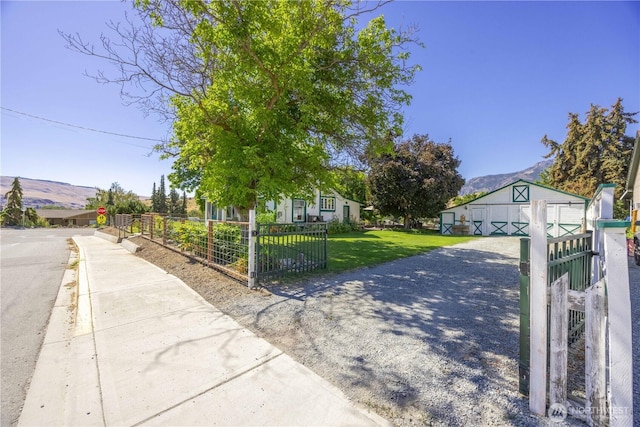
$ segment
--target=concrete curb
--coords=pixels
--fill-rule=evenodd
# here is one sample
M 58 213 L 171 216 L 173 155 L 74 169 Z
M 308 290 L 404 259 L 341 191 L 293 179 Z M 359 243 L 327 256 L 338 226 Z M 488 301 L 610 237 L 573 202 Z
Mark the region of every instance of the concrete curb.
M 52 425 L 64 425 L 64 417 L 66 402 L 68 398 L 67 387 L 69 372 L 69 361 L 71 354 L 72 331 L 75 319 L 78 296 L 78 274 L 72 265 L 79 261 L 79 254 L 72 251 L 69 260 L 69 267 L 65 270 L 46 330 L 44 341 L 37 360 L 35 369 L 19 419 L 18 426 L 40 425 L 45 420 Z M 61 393 L 50 393 L 51 389 L 64 391 Z
M 132 253 L 136 253 L 140 248 L 141 247 L 127 239 L 123 239 L 120 244 L 123 247 Z
M 98 237 L 116 244 L 121 243 L 122 239 L 123 238 L 106 233 L 96 230 L 94 234 L 94 236 Z

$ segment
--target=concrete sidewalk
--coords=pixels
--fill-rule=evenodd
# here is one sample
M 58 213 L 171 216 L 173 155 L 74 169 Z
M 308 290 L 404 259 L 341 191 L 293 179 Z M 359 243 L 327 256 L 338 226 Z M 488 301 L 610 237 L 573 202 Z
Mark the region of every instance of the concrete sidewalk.
M 80 248 L 78 278 L 72 269 L 65 274 L 19 423 L 23 425 L 87 426 L 178 425 L 324 426 L 341 425 L 390 425 L 386 420 L 349 402 L 342 392 L 314 373 L 213 307 L 176 277 L 133 255 L 121 246 L 93 236 L 73 238 Z

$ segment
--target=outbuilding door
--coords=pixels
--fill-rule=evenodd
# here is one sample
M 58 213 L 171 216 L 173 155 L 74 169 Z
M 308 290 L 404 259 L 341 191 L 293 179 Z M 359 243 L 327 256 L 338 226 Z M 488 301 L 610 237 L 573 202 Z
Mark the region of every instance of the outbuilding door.
M 445 235 L 449 235 L 452 234 L 452 226 L 454 225 L 455 221 L 455 214 L 452 212 L 445 212 L 441 213 L 441 223 L 440 227 L 441 229 L 441 234 Z
M 472 216 L 471 222 L 472 230 L 472 235 L 483 235 L 484 231 L 484 227 L 485 209 L 483 208 L 471 208 Z

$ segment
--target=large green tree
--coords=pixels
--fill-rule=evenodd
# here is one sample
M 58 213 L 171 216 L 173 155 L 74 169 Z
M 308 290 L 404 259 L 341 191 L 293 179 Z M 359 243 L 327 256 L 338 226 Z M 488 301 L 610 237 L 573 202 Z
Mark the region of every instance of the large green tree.
M 415 135 L 410 139 L 396 145 L 394 153 L 378 157 L 372 162 L 368 180 L 374 206 L 384 215 L 400 216 L 404 218 L 405 227 L 408 228 L 412 219 L 436 216 L 439 211 L 445 208 L 448 201 L 457 194 L 464 184 L 464 180 L 457 171 L 460 161 L 454 154 L 450 143 L 441 144 L 433 141 L 426 135 Z
M 565 141 L 560 143 L 550 139 L 545 135 L 541 141 L 550 150 L 546 157 L 554 159 L 554 163 L 544 172 L 541 178 L 545 184 L 586 197 L 592 197 L 599 184 L 610 183 L 618 184 L 615 191 L 616 199 L 620 197 L 624 188 L 634 143 L 633 137 L 625 135 L 627 125 L 637 121 L 633 118 L 637 113 L 625 113 L 620 97 L 609 109 L 592 104 L 586 115 L 585 121 L 581 122 L 578 114 L 570 112 Z
M 3 211 L 3 220 L 5 225 L 15 226 L 23 224 L 23 191 L 20 182 L 19 177 L 15 177 L 12 183 L 11 189 L 5 195 L 7 203 Z
M 100 56 L 116 64 L 120 75 L 110 78 L 101 73 L 97 79 L 150 88 L 141 97 L 123 88 L 123 93 L 147 108 L 167 113 L 174 122 L 172 140 L 160 148 L 166 157 L 175 157 L 171 183 L 188 191 L 197 188 L 216 204 L 252 208 L 258 199 L 278 199 L 283 195 L 311 196 L 314 188 L 325 188 L 330 181 L 330 166 L 345 156 L 358 157 L 365 152 L 376 153 L 390 149 L 388 133 L 400 134 L 403 122 L 400 108 L 410 102 L 410 96 L 399 87 L 411 83 L 418 67 L 408 64 L 409 54 L 404 47 L 413 40 L 413 32 L 387 28 L 384 17 L 374 12 L 384 2 L 352 2 L 347 0 L 253 1 L 229 0 L 138 0 L 139 23 L 128 29 L 123 26 L 112 25 L 119 42 L 104 38 L 101 53 L 75 35 L 63 35 L 73 49 L 91 55 Z

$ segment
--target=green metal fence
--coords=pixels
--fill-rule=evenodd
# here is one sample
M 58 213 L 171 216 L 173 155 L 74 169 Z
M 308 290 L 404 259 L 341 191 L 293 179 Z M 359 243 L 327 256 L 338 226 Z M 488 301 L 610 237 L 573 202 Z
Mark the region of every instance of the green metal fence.
M 564 273 L 569 273 L 569 290 L 584 291 L 591 283 L 591 262 L 593 254 L 592 249 L 592 234 L 583 234 L 547 239 L 548 249 L 548 286 L 553 282 L 560 278 Z M 568 341 L 570 345 L 577 340 L 584 332 L 584 323 L 585 313 L 573 310 L 569 310 L 569 332 Z
M 256 276 L 257 282 L 265 282 L 288 274 L 308 272 L 318 269 L 323 269 L 327 267 L 327 223 L 279 224 L 256 224 Z
M 581 234 L 547 239 L 547 288 L 565 273 L 569 272 L 569 290 L 584 291 L 591 283 L 593 248 L 592 237 L 591 233 Z M 524 395 L 529 395 L 530 337 L 530 243 L 530 238 L 520 238 L 520 331 L 519 392 Z M 569 345 L 579 339 L 584 332 L 585 322 L 585 313 L 569 309 L 568 336 Z M 551 319 L 548 312 L 547 319 Z

